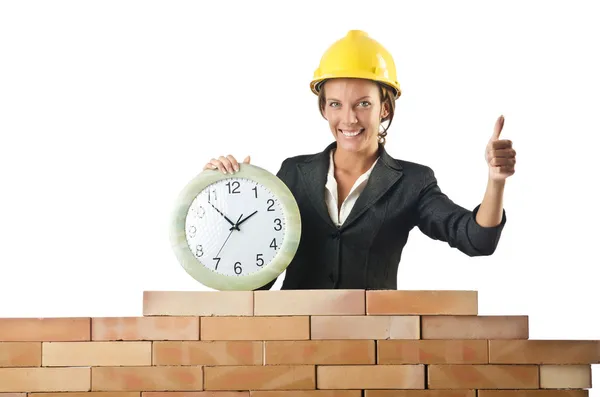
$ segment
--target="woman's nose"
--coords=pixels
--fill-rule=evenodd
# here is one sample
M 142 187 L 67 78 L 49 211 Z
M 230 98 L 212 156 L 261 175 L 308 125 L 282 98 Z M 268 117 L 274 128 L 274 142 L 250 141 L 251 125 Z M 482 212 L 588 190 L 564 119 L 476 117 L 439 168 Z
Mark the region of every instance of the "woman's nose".
M 343 121 L 348 124 L 356 124 L 358 120 L 357 119 L 355 111 L 351 108 L 347 108 L 344 113 L 343 117 Z

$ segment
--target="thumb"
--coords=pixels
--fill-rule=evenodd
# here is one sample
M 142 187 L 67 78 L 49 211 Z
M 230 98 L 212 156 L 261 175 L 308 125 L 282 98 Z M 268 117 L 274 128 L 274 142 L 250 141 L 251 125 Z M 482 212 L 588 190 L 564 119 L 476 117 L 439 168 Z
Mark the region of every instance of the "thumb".
M 501 132 L 503 128 L 504 122 L 504 117 L 502 114 L 497 120 L 495 125 L 493 134 L 491 138 L 491 140 L 495 140 L 499 139 Z
M 250 162 L 250 156 L 248 155 L 244 160 L 243 162 L 247 164 L 251 163 Z

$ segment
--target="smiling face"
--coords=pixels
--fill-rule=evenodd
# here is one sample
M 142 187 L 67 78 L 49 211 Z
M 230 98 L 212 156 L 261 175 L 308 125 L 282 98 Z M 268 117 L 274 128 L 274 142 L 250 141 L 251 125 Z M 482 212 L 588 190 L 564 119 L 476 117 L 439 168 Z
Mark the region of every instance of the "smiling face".
M 323 116 L 327 119 L 332 133 L 337 142 L 337 148 L 352 152 L 369 152 L 376 151 L 378 146 L 378 133 L 381 119 L 386 117 L 388 113 L 387 106 L 382 106 L 379 86 L 374 82 L 362 79 L 334 79 L 326 81 L 323 87 L 325 100 L 323 106 Z

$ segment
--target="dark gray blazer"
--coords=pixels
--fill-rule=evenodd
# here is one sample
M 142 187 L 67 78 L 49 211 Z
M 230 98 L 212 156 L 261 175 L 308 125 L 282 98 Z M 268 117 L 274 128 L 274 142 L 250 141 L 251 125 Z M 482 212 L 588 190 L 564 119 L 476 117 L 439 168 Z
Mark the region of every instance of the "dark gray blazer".
M 335 141 L 318 154 L 296 156 L 284 160 L 277 175 L 290 189 L 298 204 L 302 220 L 301 240 L 296 254 L 286 271 L 282 289 L 397 289 L 397 272 L 402 252 L 411 230 L 416 226 L 426 235 L 433 239 L 443 241 L 471 257 L 489 255 L 495 251 L 506 220 L 504 209 L 501 223 L 495 227 L 482 227 L 476 223 L 475 218 L 479 205 L 470 211 L 454 203 L 439 188 L 433 170 L 427 166 L 392 158 L 380 144 L 380 159 L 374 167 L 366 186 L 345 222 L 338 228 L 330 219 L 325 200 L 325 187 L 329 164 L 329 151 L 337 145 Z M 258 289 L 270 289 L 276 280 Z

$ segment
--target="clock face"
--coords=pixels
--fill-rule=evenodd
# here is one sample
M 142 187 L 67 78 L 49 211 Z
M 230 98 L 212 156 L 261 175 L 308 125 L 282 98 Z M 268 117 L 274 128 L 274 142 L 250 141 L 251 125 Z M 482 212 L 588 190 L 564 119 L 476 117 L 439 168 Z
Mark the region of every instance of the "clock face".
M 282 246 L 286 235 L 286 221 L 282 205 L 277 196 L 261 184 L 247 178 L 231 177 L 212 183 L 201 191 L 192 202 L 188 210 L 185 221 L 185 232 L 187 243 L 194 257 L 204 266 L 214 272 L 227 276 L 244 276 L 254 273 L 269 264 L 277 254 Z

